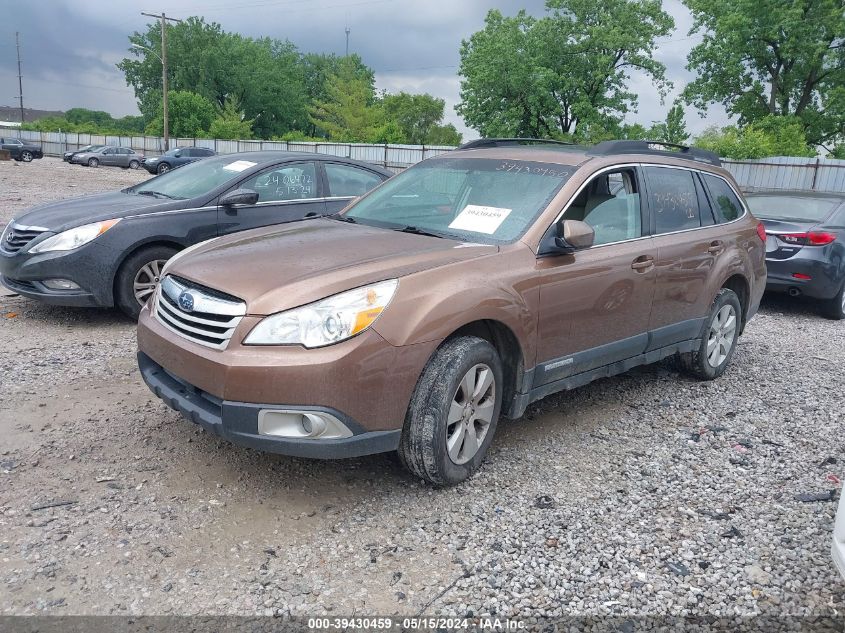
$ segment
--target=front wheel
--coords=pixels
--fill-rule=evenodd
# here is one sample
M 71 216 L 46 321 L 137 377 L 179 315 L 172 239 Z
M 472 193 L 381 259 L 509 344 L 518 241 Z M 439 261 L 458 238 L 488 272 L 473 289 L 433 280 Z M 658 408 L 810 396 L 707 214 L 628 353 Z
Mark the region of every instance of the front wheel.
M 706 319 L 699 350 L 680 355 L 681 367 L 697 378 L 704 380 L 713 380 L 724 373 L 731 360 L 736 348 L 742 320 L 742 308 L 738 296 L 729 288 L 722 288 L 717 295 Z
M 843 284 L 836 296 L 831 299 L 827 300 L 822 303 L 822 311 L 824 316 L 833 320 L 841 320 L 845 318 L 845 282 Z
M 469 336 L 448 340 L 434 354 L 424 369 L 411 400 L 400 439 L 399 456 L 403 464 L 411 473 L 437 486 L 456 484 L 469 478 L 481 465 L 493 439 L 502 403 L 503 383 L 501 360 L 495 348 L 485 339 Z
M 115 279 L 115 303 L 130 318 L 136 321 L 143 306 L 155 291 L 160 280 L 161 270 L 166 262 L 178 251 L 168 246 L 152 246 L 141 250 L 130 256 L 121 266 Z
M 21 160 L 24 162 L 30 162 L 33 160 L 33 156 L 32 152 L 28 151 L 23 151 L 21 155 Z
M 95 168 L 99 166 L 99 160 L 95 158 L 90 158 L 87 162 L 87 163 L 89 167 L 93 167 Z

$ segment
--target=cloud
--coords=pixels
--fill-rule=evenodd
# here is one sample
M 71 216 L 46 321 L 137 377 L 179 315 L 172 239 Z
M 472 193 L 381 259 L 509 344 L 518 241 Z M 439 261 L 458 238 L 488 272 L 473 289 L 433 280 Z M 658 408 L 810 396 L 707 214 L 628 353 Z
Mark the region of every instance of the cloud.
M 468 138 L 476 136 L 453 111 L 459 99 L 458 63 L 460 42 L 482 27 L 486 13 L 492 7 L 512 16 L 522 7 L 535 16 L 544 14 L 544 0 L 287 0 L 213 0 L 201 2 L 174 2 L 167 15 L 183 18 L 197 13 L 221 24 L 224 29 L 255 37 L 264 36 L 290 40 L 302 51 L 345 53 L 345 27 L 350 27 L 350 51 L 357 53 L 375 70 L 378 88 L 394 91 L 426 91 L 445 100 L 447 117 Z M 35 2 L 0 0 L 0 15 L 4 16 L 0 34 L 0 104 L 10 105 L 17 102 L 17 72 L 14 43 L 15 31 L 21 32 L 25 106 L 44 109 L 66 109 L 77 106 L 106 110 L 117 116 L 137 113 L 134 95 L 114 65 L 126 54 L 130 33 L 144 30 L 150 19 L 140 15 L 139 4 L 103 0 Z M 666 0 L 665 6 L 675 19 L 679 30 L 657 49 L 657 57 L 666 65 L 677 94 L 691 77 L 684 67 L 686 55 L 696 39 L 686 39 L 692 18 L 679 0 Z M 646 124 L 664 117 L 673 97 L 662 105 L 648 80 L 632 75 L 631 88 L 640 95 L 640 109 L 628 119 Z M 687 113 L 688 128 L 697 132 L 713 121 L 722 124 L 728 120 L 723 111 L 712 110 L 705 122 L 692 110 Z

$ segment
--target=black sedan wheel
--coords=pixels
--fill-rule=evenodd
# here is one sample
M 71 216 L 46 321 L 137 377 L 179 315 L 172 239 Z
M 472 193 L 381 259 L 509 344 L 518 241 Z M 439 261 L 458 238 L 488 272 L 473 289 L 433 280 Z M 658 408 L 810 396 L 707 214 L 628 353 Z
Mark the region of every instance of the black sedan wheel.
M 32 152 L 26 150 L 21 153 L 21 160 L 24 162 L 30 162 L 33 160 L 33 156 Z
M 160 273 L 166 261 L 176 254 L 177 250 L 167 246 L 152 246 L 141 250 L 130 256 L 122 265 L 116 277 L 115 284 L 115 301 L 118 307 L 130 318 L 137 320 L 143 306 L 155 291 L 160 279 Z
M 166 163 L 160 163 L 157 169 L 157 173 L 159 174 L 163 174 L 167 172 L 171 169 L 170 165 Z
M 822 305 L 824 316 L 833 320 L 840 320 L 845 319 L 845 283 L 835 297 L 826 301 Z
M 99 160 L 95 158 L 90 158 L 87 163 L 89 167 L 98 167 L 99 165 Z

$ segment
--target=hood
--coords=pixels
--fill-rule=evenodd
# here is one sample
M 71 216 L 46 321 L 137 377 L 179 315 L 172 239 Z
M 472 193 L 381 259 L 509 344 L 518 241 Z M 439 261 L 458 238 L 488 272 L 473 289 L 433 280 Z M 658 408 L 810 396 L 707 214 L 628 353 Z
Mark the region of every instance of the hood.
M 248 314 L 267 315 L 309 303 L 366 284 L 407 275 L 451 263 L 469 260 L 499 251 L 496 246 L 466 243 L 325 219 L 315 219 L 257 229 L 215 239 L 176 259 L 168 267 L 167 272 L 246 300 Z
M 15 218 L 15 222 L 22 225 L 41 227 L 56 232 L 97 221 L 139 214 L 182 208 L 190 201 L 180 200 L 176 201 L 132 194 L 117 191 L 57 201 L 35 207 Z

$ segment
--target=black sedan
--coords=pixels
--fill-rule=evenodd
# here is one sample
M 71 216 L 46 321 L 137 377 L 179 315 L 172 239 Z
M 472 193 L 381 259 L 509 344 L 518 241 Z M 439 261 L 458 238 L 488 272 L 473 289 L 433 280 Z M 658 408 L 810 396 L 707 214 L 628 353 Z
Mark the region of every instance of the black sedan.
M 88 152 L 93 152 L 107 146 L 100 144 L 93 144 L 80 147 L 79 149 L 71 151 L 67 151 L 63 153 L 63 160 L 66 162 L 71 162 L 72 158 L 77 154 Z
M 144 161 L 142 165 L 146 170 L 152 174 L 161 174 L 181 166 L 203 158 L 207 158 L 215 155 L 214 151 L 209 149 L 196 147 L 188 148 L 176 148 L 168 151 L 158 157 L 148 158 Z
M 787 293 L 792 296 L 804 296 L 820 300 L 824 314 L 833 319 L 845 319 L 845 195 L 790 191 L 747 194 L 746 198 L 753 214 L 764 223 L 767 235 L 766 258 L 768 273 L 767 290 Z
M 219 156 L 198 161 L 123 190 L 50 203 L 26 212 L 9 223 L 0 237 L 0 282 L 20 295 L 58 305 L 118 307 L 134 318 L 156 287 L 163 264 L 181 249 L 215 237 L 247 229 L 335 213 L 347 205 L 351 199 L 372 189 L 392 175 L 389 171 L 370 164 L 319 154 L 268 151 Z
M 8 150 L 12 159 L 17 161 L 30 162 L 34 159 L 38 159 L 43 158 L 43 152 L 41 147 L 33 144 L 28 143 L 16 138 L 0 138 L 0 149 Z

